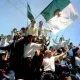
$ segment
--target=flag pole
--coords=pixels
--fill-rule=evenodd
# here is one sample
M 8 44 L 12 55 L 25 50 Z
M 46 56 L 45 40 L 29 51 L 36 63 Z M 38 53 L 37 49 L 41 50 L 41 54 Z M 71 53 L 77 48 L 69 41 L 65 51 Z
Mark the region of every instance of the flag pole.
M 27 27 L 28 25 L 28 1 L 27 3 Z
M 48 6 L 43 10 L 33 19 L 36 20 L 44 10 L 55 0 L 51 1 L 51 3 L 50 4 L 48 4 Z M 28 6 L 28 3 L 27 3 L 27 6 Z M 29 16 L 27 15 L 27 16 Z M 27 13 L 28 14 L 28 13 Z

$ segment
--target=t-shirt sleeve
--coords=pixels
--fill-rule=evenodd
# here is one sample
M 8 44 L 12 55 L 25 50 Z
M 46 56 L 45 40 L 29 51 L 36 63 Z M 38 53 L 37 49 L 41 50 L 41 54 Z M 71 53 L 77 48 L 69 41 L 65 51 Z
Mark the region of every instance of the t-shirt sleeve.
M 41 46 L 42 44 L 33 43 L 33 48 L 36 49 L 41 49 Z
M 59 56 L 55 56 L 54 59 L 54 61 L 58 60 Z

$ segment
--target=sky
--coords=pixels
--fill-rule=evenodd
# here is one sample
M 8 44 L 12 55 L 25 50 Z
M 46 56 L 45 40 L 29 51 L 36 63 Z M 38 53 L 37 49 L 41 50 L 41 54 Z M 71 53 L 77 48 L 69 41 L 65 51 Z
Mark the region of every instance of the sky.
M 39 22 L 41 19 L 44 23 L 44 26 L 47 27 L 46 23 L 44 19 L 40 14 L 52 0 L 0 0 L 0 34 L 6 34 L 6 35 L 10 34 L 12 29 L 15 28 L 17 28 L 19 31 L 21 27 L 27 27 L 27 26 L 29 23 L 29 21 L 27 17 L 27 3 L 29 4 L 31 9 L 32 13 L 36 19 L 36 25 L 37 27 Z M 66 40 L 70 38 L 72 40 L 70 41 L 74 43 L 74 45 L 78 45 L 80 42 L 80 34 L 79 36 L 80 30 L 80 18 L 78 19 L 70 25 L 64 30 L 60 31 L 58 34 L 59 38 L 62 34 Z M 79 15 L 80 15 L 80 0 L 70 0 L 74 8 Z M 55 39 L 56 35 L 55 35 L 52 33 L 50 33 L 50 36 Z M 52 45 L 52 44 L 53 43 L 49 44 Z

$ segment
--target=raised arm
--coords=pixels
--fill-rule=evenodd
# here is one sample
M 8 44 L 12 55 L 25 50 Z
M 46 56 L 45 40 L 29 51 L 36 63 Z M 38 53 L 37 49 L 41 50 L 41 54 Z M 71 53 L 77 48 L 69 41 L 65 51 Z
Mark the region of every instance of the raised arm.
M 47 41 L 46 39 L 46 45 L 47 47 L 50 43 L 50 35 Z
M 56 40 L 52 39 L 55 44 L 58 44 Z
M 67 55 L 67 50 L 66 48 L 65 52 L 62 53 L 62 54 L 55 56 L 55 61 L 60 58 L 64 56 L 66 53 Z
M 0 50 L 9 50 L 11 47 L 12 45 L 13 47 L 14 43 L 13 41 L 12 43 L 6 46 L 0 47 Z
M 70 41 L 70 37 L 67 41 L 67 45 Z

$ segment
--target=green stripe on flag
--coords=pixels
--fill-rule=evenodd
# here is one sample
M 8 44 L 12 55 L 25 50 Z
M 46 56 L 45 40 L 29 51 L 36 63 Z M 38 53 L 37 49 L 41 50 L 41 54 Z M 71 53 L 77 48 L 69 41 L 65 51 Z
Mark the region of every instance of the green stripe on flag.
M 34 17 L 31 12 L 31 9 L 28 3 L 27 6 L 27 15 L 30 20 L 34 19 Z
M 45 19 L 47 21 L 57 14 L 67 6 L 70 2 L 70 0 L 53 0 L 41 13 Z

